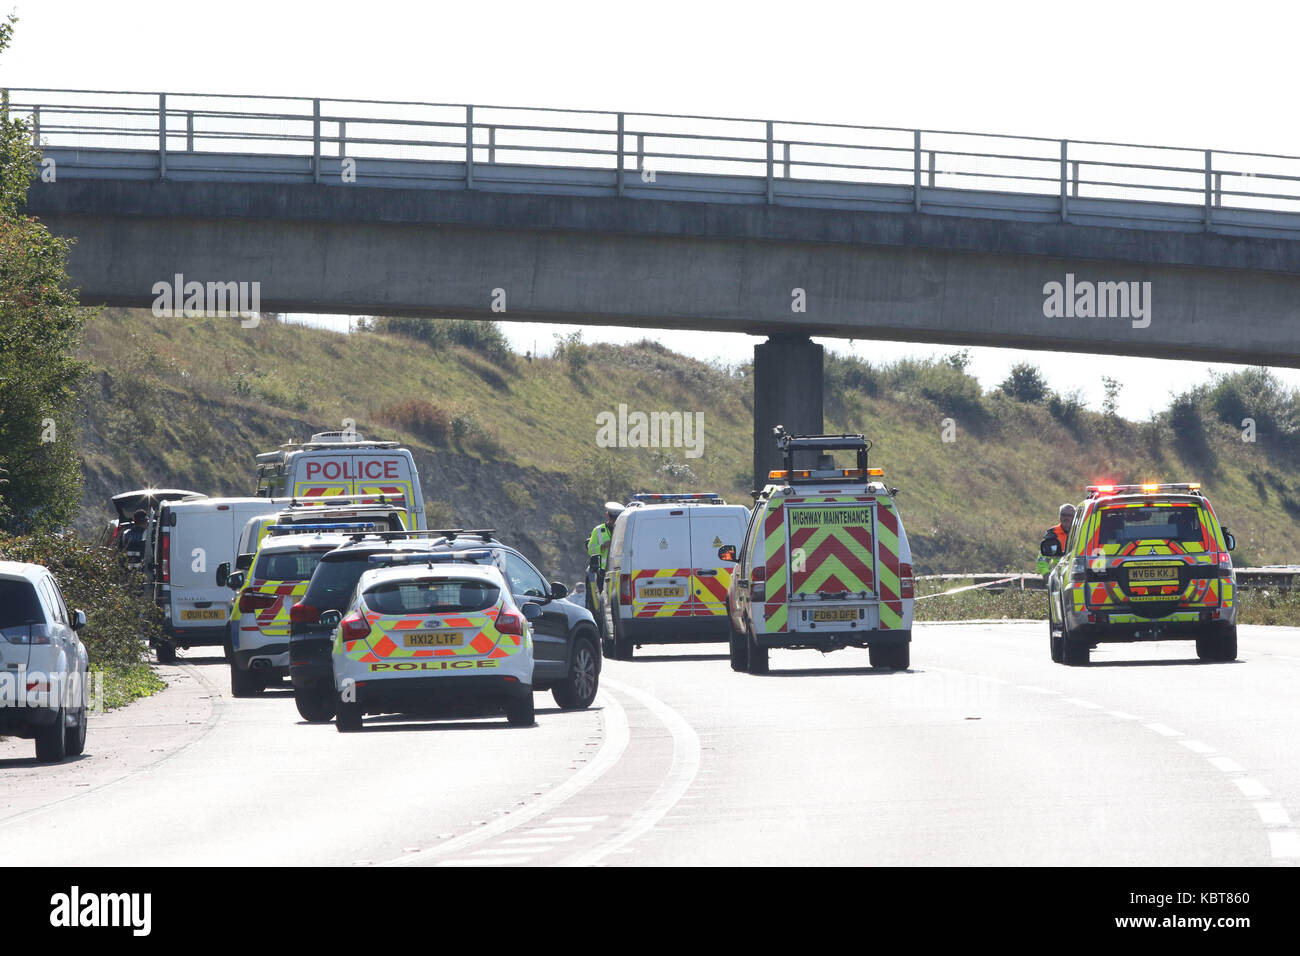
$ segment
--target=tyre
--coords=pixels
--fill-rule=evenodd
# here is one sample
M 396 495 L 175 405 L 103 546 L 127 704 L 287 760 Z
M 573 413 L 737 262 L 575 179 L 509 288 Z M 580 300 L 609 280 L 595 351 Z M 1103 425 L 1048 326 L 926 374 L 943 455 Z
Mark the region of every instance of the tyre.
M 295 688 L 295 704 L 300 715 L 304 720 L 314 723 L 327 722 L 335 716 L 336 708 L 336 696 L 332 686 L 324 682 L 319 682 L 304 688 Z
M 338 702 L 335 718 L 336 728 L 340 733 L 355 732 L 360 731 L 363 726 L 363 712 L 361 706 L 354 702 L 350 703 Z
M 158 643 L 155 648 L 157 662 L 160 664 L 170 664 L 175 663 L 177 657 L 175 645 L 168 643 Z
M 83 753 L 85 745 L 87 729 L 87 708 L 84 701 L 78 712 L 77 726 L 65 729 L 65 751 L 67 755 L 78 756 Z
M 1061 641 L 1062 645 L 1062 663 L 1068 666 L 1087 666 L 1090 662 L 1090 642 L 1085 639 L 1080 640 L 1071 635 L 1068 630 L 1063 629 Z
M 1215 662 L 1229 662 L 1237 659 L 1237 634 L 1236 627 L 1232 626 L 1225 631 L 1196 639 L 1196 649 L 1198 657 L 1201 661 Z
M 35 737 L 36 759 L 41 762 L 50 763 L 62 761 L 66 755 L 65 710 L 61 706 L 56 713 L 54 722 L 47 727 L 42 727 L 37 730 Z
M 880 646 L 869 646 L 869 658 L 872 668 L 895 670 L 906 670 L 910 664 L 910 643 L 903 643 Z
M 257 696 L 265 688 L 265 684 L 251 672 L 240 668 L 236 660 L 231 660 L 230 664 L 231 682 L 231 693 L 234 698 L 246 698 Z
M 575 639 L 571 665 L 568 675 L 552 689 L 552 695 L 562 710 L 581 709 L 589 707 L 594 700 L 598 689 L 599 675 L 599 656 L 594 645 L 589 637 L 581 636 Z
M 729 644 L 730 664 L 733 671 L 746 672 L 748 665 L 748 639 L 745 633 L 736 631 L 733 624 L 730 630 Z
M 624 636 L 619 619 L 614 620 L 614 643 L 613 652 L 610 656 L 617 660 L 632 661 L 634 657 L 634 646 L 632 641 Z
M 1049 619 L 1049 649 L 1051 660 L 1056 663 L 1061 663 L 1063 655 L 1063 640 L 1061 636 L 1053 627 Z
M 526 697 L 509 701 L 503 706 L 509 726 L 533 726 L 535 722 L 534 702 L 531 692 Z
M 746 639 L 747 647 L 747 672 L 753 675 L 762 675 L 769 673 L 769 648 L 759 645 L 751 627 L 747 627 Z

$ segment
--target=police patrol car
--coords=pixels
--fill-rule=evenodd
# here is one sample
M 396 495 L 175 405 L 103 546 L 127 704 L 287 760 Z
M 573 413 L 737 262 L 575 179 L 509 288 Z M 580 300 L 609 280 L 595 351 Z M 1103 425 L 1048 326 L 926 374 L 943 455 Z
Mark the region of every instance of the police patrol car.
M 1182 483 L 1107 484 L 1088 486 L 1086 499 L 1078 507 L 1063 553 L 1055 539 L 1043 542 L 1040 553 L 1056 561 L 1048 577 L 1051 660 L 1074 666 L 1089 663 L 1091 644 L 1193 638 L 1201 661 L 1232 661 L 1237 654 L 1235 579 L 1230 553 L 1235 547 L 1233 535 L 1222 526 L 1198 482 Z
M 225 585 L 238 592 L 228 629 L 226 651 L 231 673 L 231 693 L 236 697 L 252 696 L 266 689 L 270 682 L 288 675 L 289 658 L 290 607 L 303 595 L 314 570 L 324 554 L 350 541 L 347 531 L 374 531 L 375 525 L 366 523 L 274 525 L 257 552 L 249 570 L 229 573 Z
M 775 431 L 785 466 L 769 473 L 770 482 L 758 495 L 741 545 L 729 544 L 717 550 L 720 561 L 739 560 L 729 594 L 732 669 L 758 674 L 767 673 L 770 648 L 814 648 L 824 651 L 850 646 L 868 648 L 872 667 L 906 669 L 909 665 L 914 596 L 910 546 L 891 490 L 880 481 L 882 469 L 866 467 L 871 443 L 859 434 L 790 436 L 779 425 Z M 854 451 L 857 467 L 837 468 L 827 459 L 833 451 Z M 816 467 L 799 469 L 797 459 L 817 458 Z
M 374 555 L 369 559 L 377 567 L 362 574 L 347 611 L 328 611 L 319 616 L 322 623 L 335 627 L 332 651 L 333 677 L 338 695 L 336 725 L 340 732 L 360 730 L 366 713 L 440 714 L 455 706 L 503 710 L 510 725 L 527 726 L 534 724 L 532 620 L 540 616 L 541 607 L 529 601 L 518 607 L 500 570 L 492 564 L 474 563 L 492 558 L 487 549 L 401 555 Z
M 729 505 L 716 493 L 668 494 L 636 494 L 613 525 L 605 589 L 601 594 L 598 618 L 603 624 L 605 655 L 618 659 L 631 660 L 635 645 L 726 641 L 729 634 L 726 603 L 734 562 L 719 560 L 718 548 L 726 542 L 740 539 L 749 511 L 742 505 Z

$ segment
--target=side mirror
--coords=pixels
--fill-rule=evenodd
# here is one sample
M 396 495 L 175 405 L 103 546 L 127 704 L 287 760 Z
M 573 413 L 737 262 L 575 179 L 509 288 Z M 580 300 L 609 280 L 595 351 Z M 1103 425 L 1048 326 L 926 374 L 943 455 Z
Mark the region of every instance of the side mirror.
M 1040 554 L 1045 557 L 1060 557 L 1062 550 L 1059 541 L 1053 537 L 1042 541 L 1040 545 Z
M 533 602 L 527 602 L 522 606 L 521 610 L 527 620 L 534 621 L 541 617 L 542 613 L 542 608 L 537 604 Z
M 336 627 L 340 624 L 343 616 L 342 612 L 338 610 L 326 610 L 320 614 L 319 619 L 320 624 L 331 628 Z
M 243 587 L 246 579 L 246 574 L 242 571 L 237 571 L 228 575 L 226 581 L 225 586 L 233 590 L 238 590 Z
M 72 629 L 75 631 L 81 631 L 86 625 L 86 616 L 83 610 L 79 609 L 74 609 L 72 613 L 73 614 Z
M 216 586 L 221 587 L 225 587 L 231 571 L 231 566 L 229 562 L 222 562 L 216 570 L 215 574 Z
M 552 582 L 550 588 L 550 595 L 552 599 L 562 599 L 568 596 L 570 592 L 568 587 L 562 583 L 558 582 Z
M 236 570 L 246 570 L 250 568 L 254 557 L 253 553 L 238 554 L 235 565 Z
M 718 549 L 717 555 L 720 560 L 734 563 L 738 560 L 737 549 L 735 545 L 727 545 Z
M 1235 536 L 1226 528 L 1222 528 L 1227 550 L 1231 552 L 1231 551 L 1235 550 Z

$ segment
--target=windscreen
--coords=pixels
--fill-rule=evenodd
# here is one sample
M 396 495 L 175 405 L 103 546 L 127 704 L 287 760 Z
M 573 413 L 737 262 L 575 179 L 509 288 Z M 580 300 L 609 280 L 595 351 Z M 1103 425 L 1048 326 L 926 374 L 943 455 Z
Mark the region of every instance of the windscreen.
M 445 578 L 382 582 L 364 592 L 364 603 L 373 611 L 387 615 L 461 613 L 480 611 L 494 606 L 500 598 L 500 588 L 481 580 Z
M 44 617 L 34 589 L 30 583 L 24 580 L 0 580 L 0 628 L 22 626 L 30 623 L 45 624 Z
M 253 576 L 256 580 L 273 581 L 301 581 L 310 579 L 326 550 L 304 550 L 299 551 L 272 553 L 263 553 L 258 559 Z
M 1208 533 L 1197 505 L 1168 503 L 1138 506 L 1117 506 L 1104 508 L 1100 515 L 1098 543 L 1108 551 L 1123 550 L 1126 546 L 1143 541 L 1175 542 L 1190 550 L 1203 550 L 1209 547 Z

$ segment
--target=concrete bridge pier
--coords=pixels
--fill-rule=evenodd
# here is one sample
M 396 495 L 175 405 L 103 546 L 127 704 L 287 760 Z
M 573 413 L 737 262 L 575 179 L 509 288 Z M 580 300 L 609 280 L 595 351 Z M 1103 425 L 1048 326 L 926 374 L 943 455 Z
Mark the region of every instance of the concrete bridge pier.
M 769 471 L 781 467 L 781 458 L 776 447 L 772 431 L 777 424 L 784 425 L 791 434 L 816 434 L 823 430 L 824 347 L 812 342 L 808 336 L 796 334 L 778 334 L 755 346 L 753 379 L 754 397 L 754 462 L 755 488 L 763 488 Z M 799 467 L 813 467 L 816 462 L 795 460 Z

